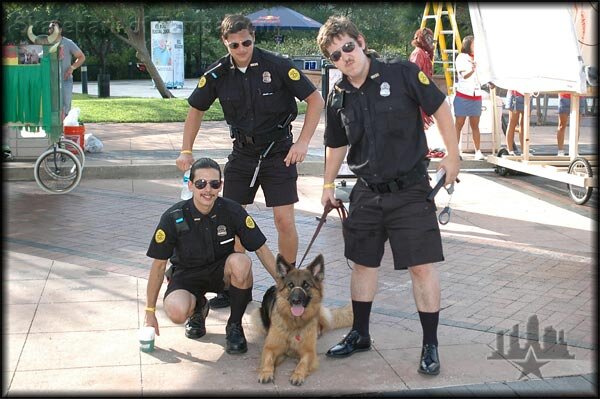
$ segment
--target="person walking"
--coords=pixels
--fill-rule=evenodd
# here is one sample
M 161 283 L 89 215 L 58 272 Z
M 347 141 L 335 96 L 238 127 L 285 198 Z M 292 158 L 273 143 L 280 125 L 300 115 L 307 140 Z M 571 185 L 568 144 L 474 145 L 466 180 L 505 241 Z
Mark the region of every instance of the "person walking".
M 318 124 L 324 104 L 322 97 L 310 80 L 289 60 L 255 46 L 255 32 L 251 21 L 243 15 L 226 15 L 221 24 L 221 40 L 229 53 L 207 68 L 188 100 L 190 107 L 184 126 L 182 149 L 176 163 L 180 170 L 186 171 L 194 160 L 192 151 L 204 114 L 218 97 L 233 140 L 233 148 L 224 170 L 224 187 L 223 196 L 244 205 L 252 204 L 259 186 L 261 186 L 265 197 L 266 206 L 273 209 L 274 222 L 278 235 L 278 251 L 287 262 L 292 264 L 296 261 L 298 246 L 298 236 L 295 224 L 294 205 L 298 200 L 297 187 L 297 164 L 303 162 L 308 150 L 308 146 Z M 295 143 L 290 124 L 298 116 L 296 98 L 306 102 L 307 108 L 303 125 Z M 227 304 L 226 298 L 218 305 Z
M 71 108 L 73 87 L 73 72 L 85 62 L 86 56 L 78 46 L 71 40 L 62 36 L 63 29 L 62 24 L 59 20 L 52 20 L 49 25 L 48 30 L 49 35 L 56 31 L 58 32 L 57 42 L 60 42 L 58 59 L 59 57 L 60 72 L 63 78 L 62 92 L 63 108 L 62 120 L 68 115 Z
M 440 306 L 440 285 L 438 273 L 432 263 L 444 260 L 435 202 L 426 200 L 432 189 L 428 180 L 427 144 L 419 107 L 434 118 L 447 149 L 447 154 L 440 162 L 440 168 L 445 170 L 445 184 L 454 183 L 459 171 L 459 154 L 451 111 L 445 96 L 415 64 L 407 61 L 380 61 L 366 54 L 366 38 L 347 17 L 331 16 L 320 29 L 317 40 L 320 50 L 343 74 L 328 95 L 326 109 L 327 117 L 324 137 L 326 160 L 321 203 L 335 202 L 334 180 L 349 148 L 347 162 L 350 169 L 358 178 L 351 192 L 348 217 L 343 225 L 345 256 L 353 262 L 350 287 L 354 320 L 352 329 L 339 343 L 328 350 L 326 356 L 337 358 L 370 349 L 369 317 L 377 289 L 378 271 L 384 251 L 384 243 L 389 240 L 396 270 L 408 269 L 412 280 L 413 292 L 423 331 L 423 343 L 418 372 L 435 376 L 440 370 L 437 334 Z
M 453 103 L 455 119 L 455 126 L 458 144 L 461 142 L 461 132 L 467 118 L 469 119 L 469 125 L 471 129 L 473 143 L 475 148 L 474 160 L 483 160 L 484 157 L 480 149 L 480 131 L 479 124 L 482 111 L 482 92 L 481 87 L 476 70 L 477 66 L 474 57 L 474 38 L 471 34 L 463 38 L 461 51 L 457 57 L 455 63 L 458 79 L 456 92 Z
M 431 81 L 433 77 L 434 39 L 433 38 L 434 35 L 431 29 L 425 27 L 416 30 L 411 43 L 415 48 L 409 56 L 409 60 L 417 65 L 427 76 Z M 434 124 L 433 118 L 422 111 L 421 113 L 424 124 L 424 129 L 427 130 Z
M 558 124 L 556 136 L 557 138 L 557 148 L 558 146 L 557 156 L 565 156 L 564 145 L 566 126 L 567 128 L 569 116 L 571 111 L 571 93 L 562 93 L 562 92 L 558 94 L 559 105 L 558 103 Z M 585 97 L 580 97 L 579 107 L 580 111 L 580 117 L 584 113 L 585 107 Z
M 206 334 L 205 320 L 210 309 L 204 293 L 222 291 L 224 284 L 229 283 L 231 311 L 226 327 L 226 351 L 231 354 L 246 353 L 247 344 L 242 324 L 242 318 L 251 297 L 253 281 L 250 258 L 244 253 L 234 252 L 234 243 L 236 235 L 248 251 L 254 251 L 268 272 L 275 278 L 275 258 L 266 244 L 266 239 L 256 223 L 246 212 L 244 208 L 235 202 L 218 196 L 222 186 L 221 170 L 218 164 L 210 158 L 200 158 L 192 165 L 188 185 L 193 194 L 191 199 L 178 202 L 163 213 L 147 251 L 147 256 L 153 259 L 147 286 L 147 304 L 145 310 L 145 325 L 154 327 L 156 334 L 160 334 L 158 322 L 155 314 L 158 295 L 165 276 L 165 269 L 169 259 L 173 266 L 164 297 L 164 310 L 171 321 L 178 324 L 185 323 L 185 335 L 191 339 L 198 339 Z

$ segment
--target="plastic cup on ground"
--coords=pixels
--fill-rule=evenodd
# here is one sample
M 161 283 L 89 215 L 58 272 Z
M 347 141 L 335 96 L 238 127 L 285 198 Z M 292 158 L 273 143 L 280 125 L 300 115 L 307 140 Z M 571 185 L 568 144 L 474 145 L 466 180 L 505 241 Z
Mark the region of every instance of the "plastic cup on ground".
M 154 327 L 150 326 L 144 326 L 139 329 L 138 335 L 140 346 L 140 350 L 143 352 L 154 352 L 155 335 L 155 331 Z

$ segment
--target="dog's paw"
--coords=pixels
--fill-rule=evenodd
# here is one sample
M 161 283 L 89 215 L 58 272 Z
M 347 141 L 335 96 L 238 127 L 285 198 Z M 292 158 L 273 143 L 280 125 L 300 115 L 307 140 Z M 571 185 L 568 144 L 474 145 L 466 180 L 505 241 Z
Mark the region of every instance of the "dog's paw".
M 258 381 L 261 383 L 265 384 L 270 382 L 274 382 L 274 377 L 272 372 L 260 372 L 259 375 Z
M 299 386 L 303 384 L 305 380 L 305 376 L 299 373 L 294 372 L 291 376 L 290 378 L 290 382 L 292 385 Z

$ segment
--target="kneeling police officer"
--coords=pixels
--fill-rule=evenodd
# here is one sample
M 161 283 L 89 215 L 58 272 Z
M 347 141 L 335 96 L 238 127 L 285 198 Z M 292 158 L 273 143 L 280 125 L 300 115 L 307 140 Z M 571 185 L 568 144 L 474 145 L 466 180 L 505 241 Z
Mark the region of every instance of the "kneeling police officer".
M 167 261 L 171 261 L 174 271 L 169 279 L 163 302 L 165 311 L 170 320 L 178 324 L 185 323 L 185 333 L 188 338 L 196 339 L 206 335 L 205 321 L 209 310 L 205 292 L 222 292 L 225 283 L 229 284 L 231 311 L 226 328 L 226 351 L 231 354 L 247 352 L 247 345 L 241 321 L 252 293 L 253 277 L 250 258 L 244 253 L 235 253 L 234 248 L 235 236 L 239 237 L 242 244 L 248 251 L 254 251 L 271 276 L 275 276 L 275 258 L 265 243 L 266 239 L 255 222 L 238 203 L 218 196 L 222 188 L 221 169 L 213 159 L 201 158 L 193 164 L 190 171 L 189 188 L 193 193 L 192 199 L 179 202 L 171 207 L 162 215 L 147 252 L 147 256 L 153 258 L 147 289 L 146 326 L 153 326 L 159 336 L 159 325 L 155 314 L 157 298 L 164 278 Z

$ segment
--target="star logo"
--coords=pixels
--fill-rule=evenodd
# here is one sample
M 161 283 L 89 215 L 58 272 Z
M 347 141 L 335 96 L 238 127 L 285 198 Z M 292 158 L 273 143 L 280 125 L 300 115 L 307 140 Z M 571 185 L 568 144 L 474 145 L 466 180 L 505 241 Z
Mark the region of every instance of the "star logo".
M 538 377 L 543 379 L 540 369 L 546 364 L 550 361 L 538 361 L 534 349 L 530 346 L 527 352 L 526 357 L 524 361 L 515 361 L 515 363 L 520 366 L 522 370 L 519 379 L 520 380 L 528 375 L 532 373 Z

